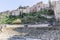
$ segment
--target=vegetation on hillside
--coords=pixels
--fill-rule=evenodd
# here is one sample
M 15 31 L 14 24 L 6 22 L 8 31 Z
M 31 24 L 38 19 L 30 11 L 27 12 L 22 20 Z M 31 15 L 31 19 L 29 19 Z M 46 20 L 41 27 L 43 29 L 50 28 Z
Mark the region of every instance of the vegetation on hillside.
M 21 13 L 23 14 L 19 13 L 21 14 L 17 16 L 10 15 L 6 16 L 8 15 L 0 15 L 1 18 L 0 21 L 1 24 L 17 24 L 19 23 L 15 22 L 18 18 L 21 22 L 18 24 L 32 24 L 41 23 L 39 22 L 43 23 L 49 20 L 51 20 L 44 17 L 40 15 L 42 14 L 47 15 L 54 15 L 54 14 L 53 10 L 49 10 L 45 9 L 37 12 L 29 13 Z

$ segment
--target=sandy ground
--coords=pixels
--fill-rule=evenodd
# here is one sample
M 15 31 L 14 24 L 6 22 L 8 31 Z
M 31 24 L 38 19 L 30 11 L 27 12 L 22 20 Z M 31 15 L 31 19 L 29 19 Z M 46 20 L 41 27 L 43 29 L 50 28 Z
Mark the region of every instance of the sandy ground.
M 15 31 L 11 28 L 3 28 L 1 33 L 0 31 L 0 40 L 9 40 L 7 39 L 15 35 L 25 35 L 25 33 L 20 33 L 16 31 Z

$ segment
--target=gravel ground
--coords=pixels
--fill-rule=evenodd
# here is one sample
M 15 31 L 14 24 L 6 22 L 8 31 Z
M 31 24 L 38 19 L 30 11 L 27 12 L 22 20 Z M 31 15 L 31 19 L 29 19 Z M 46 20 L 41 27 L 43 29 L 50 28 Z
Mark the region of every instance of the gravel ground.
M 60 27 L 56 27 L 58 28 L 54 27 L 52 28 L 47 29 L 49 28 L 15 28 L 14 30 L 8 29 L 3 29 L 5 30 L 1 33 L 0 34 L 0 40 L 60 40 Z

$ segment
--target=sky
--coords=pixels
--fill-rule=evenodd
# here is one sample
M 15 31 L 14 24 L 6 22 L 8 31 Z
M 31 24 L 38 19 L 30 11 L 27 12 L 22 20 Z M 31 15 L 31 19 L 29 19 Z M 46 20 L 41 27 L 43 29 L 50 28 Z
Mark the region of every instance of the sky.
M 0 12 L 8 10 L 13 10 L 19 7 L 20 6 L 31 6 L 41 1 L 45 2 L 43 3 L 48 3 L 48 0 L 0 0 Z

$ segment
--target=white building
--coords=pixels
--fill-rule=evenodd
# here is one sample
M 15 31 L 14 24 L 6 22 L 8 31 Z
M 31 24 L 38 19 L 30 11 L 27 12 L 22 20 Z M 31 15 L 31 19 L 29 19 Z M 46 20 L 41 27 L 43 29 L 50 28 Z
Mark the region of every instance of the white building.
M 27 8 L 23 10 L 23 13 L 30 13 L 30 7 L 27 7 Z
M 11 12 L 11 16 L 12 15 L 18 16 L 19 15 L 19 11 L 17 10 L 12 10 Z
M 54 7 L 54 11 L 56 20 L 59 21 L 60 21 L 60 1 L 56 1 Z
M 12 10 L 11 13 L 11 15 L 13 15 L 17 16 L 23 13 L 27 13 L 27 9 L 26 8 L 28 7 L 21 7 L 19 8 L 15 9 L 17 10 Z
M 10 11 L 8 9 L 7 11 L 1 12 L 0 13 L 0 14 L 5 15 L 10 15 Z
M 37 3 L 36 8 L 37 6 L 37 11 L 39 11 L 48 7 L 49 7 L 49 5 L 42 2 L 38 2 L 40 3 Z
M 41 11 L 39 10 L 44 9 L 48 7 L 49 7 L 49 5 L 42 2 L 40 2 L 36 4 L 31 7 L 27 6 L 21 7 L 23 6 L 21 6 L 16 9 L 11 11 L 7 11 L 7 14 L 6 12 L 2 12 L 2 14 L 5 13 L 6 14 L 18 16 L 20 14 L 25 13 L 36 12 Z

